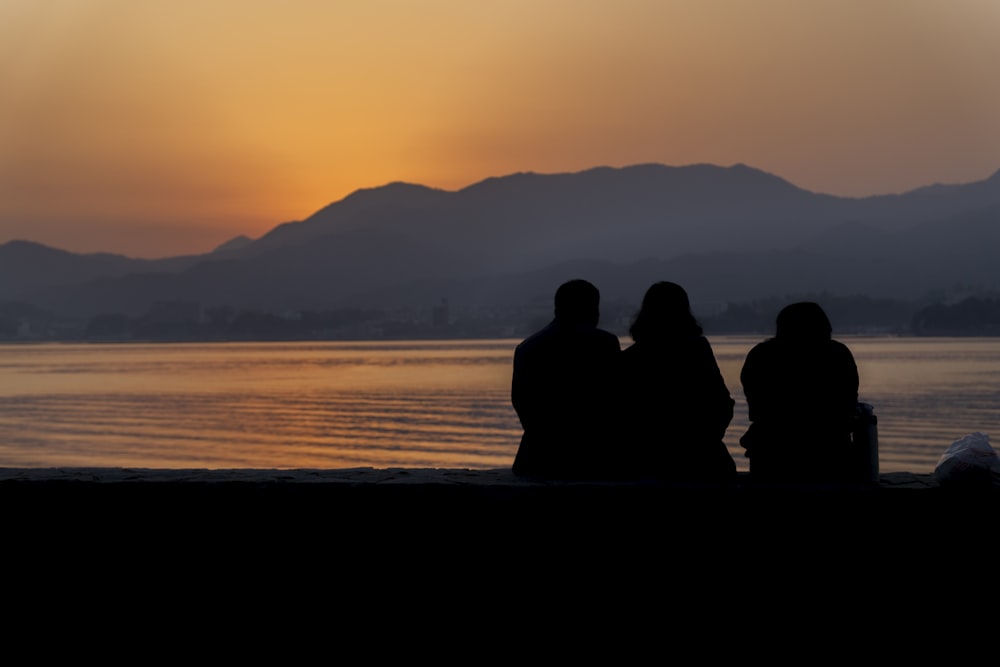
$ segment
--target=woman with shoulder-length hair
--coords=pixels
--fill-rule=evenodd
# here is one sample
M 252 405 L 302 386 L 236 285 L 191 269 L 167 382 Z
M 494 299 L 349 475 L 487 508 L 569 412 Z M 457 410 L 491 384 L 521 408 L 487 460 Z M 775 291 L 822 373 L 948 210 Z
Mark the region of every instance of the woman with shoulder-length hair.
M 622 467 L 626 475 L 679 481 L 728 483 L 736 480 L 736 465 L 724 442 L 725 433 L 733 417 L 735 404 L 717 363 L 713 350 L 699 323 L 692 313 L 687 293 L 679 284 L 660 280 L 649 287 L 629 330 L 633 342 L 621 354 L 620 399 L 625 440 L 621 448 Z

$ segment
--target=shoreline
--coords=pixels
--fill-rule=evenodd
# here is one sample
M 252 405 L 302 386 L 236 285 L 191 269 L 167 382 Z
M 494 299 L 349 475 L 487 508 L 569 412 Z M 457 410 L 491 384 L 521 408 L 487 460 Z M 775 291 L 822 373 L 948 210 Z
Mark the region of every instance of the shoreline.
M 628 481 L 539 481 L 516 476 L 507 468 L 476 469 L 454 468 L 385 468 L 363 467 L 331 469 L 321 468 L 158 468 L 128 467 L 68 467 L 18 467 L 0 468 L 0 485 L 69 482 L 84 484 L 203 484 L 222 485 L 240 483 L 263 485 L 323 484 L 330 485 L 462 485 L 521 488 L 566 486 L 627 487 L 640 485 L 666 487 L 671 485 L 654 482 Z M 935 489 L 939 486 L 932 473 L 893 472 L 880 474 L 878 485 L 858 485 L 883 489 Z M 753 487 L 748 472 L 739 472 L 736 489 L 746 489 Z M 805 480 L 794 488 L 814 488 Z

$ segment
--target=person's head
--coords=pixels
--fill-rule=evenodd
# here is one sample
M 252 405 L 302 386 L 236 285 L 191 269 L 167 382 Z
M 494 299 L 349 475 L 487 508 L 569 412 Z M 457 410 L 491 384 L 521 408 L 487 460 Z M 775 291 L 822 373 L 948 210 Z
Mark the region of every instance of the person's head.
M 814 302 L 797 302 L 785 306 L 778 314 L 776 320 L 776 338 L 784 340 L 804 342 L 830 340 L 832 335 L 832 325 L 825 312 L 820 305 Z
M 638 341 L 646 336 L 667 337 L 700 336 L 704 332 L 692 313 L 688 295 L 680 285 L 667 281 L 660 281 L 650 285 L 643 298 L 641 307 L 630 328 L 629 332 L 634 341 Z
M 554 301 L 554 313 L 557 320 L 566 324 L 596 326 L 599 320 L 600 293 L 596 286 L 584 279 L 574 279 L 564 283 L 557 288 Z

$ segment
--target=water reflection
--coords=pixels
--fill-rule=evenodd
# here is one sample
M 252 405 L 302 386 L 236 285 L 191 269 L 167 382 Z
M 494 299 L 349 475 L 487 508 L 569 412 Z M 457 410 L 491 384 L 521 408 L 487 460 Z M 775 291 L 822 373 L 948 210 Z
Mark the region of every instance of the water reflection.
M 509 402 L 510 366 L 515 340 L 333 343 L 0 345 L 0 467 L 84 466 L 248 468 L 451 467 L 480 469 L 510 466 L 521 431 Z M 949 443 L 972 431 L 1000 434 L 1000 339 L 932 339 L 844 338 L 858 360 L 862 399 L 874 405 L 879 418 L 880 464 L 882 471 L 930 472 Z M 719 337 L 711 339 L 722 371 L 738 406 L 726 439 L 741 470 L 747 469 L 738 440 L 748 422 L 738 374 L 745 356 L 757 337 Z

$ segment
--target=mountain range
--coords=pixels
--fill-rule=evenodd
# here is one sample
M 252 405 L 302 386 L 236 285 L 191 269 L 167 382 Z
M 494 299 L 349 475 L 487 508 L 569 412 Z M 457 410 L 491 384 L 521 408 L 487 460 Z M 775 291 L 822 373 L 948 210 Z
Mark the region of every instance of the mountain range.
M 1000 171 L 982 181 L 956 185 L 932 185 L 904 193 L 853 198 L 809 192 L 775 175 L 747 166 L 641 164 L 621 168 L 603 167 L 562 174 L 519 173 L 489 178 L 454 192 L 401 182 L 356 191 L 300 221 L 281 223 L 259 238 L 238 237 L 205 254 L 146 260 L 105 253 L 78 254 L 22 240 L 0 244 L 0 301 L 27 303 L 67 317 L 90 317 L 102 313 L 143 314 L 156 301 L 180 301 L 268 312 L 354 308 L 428 308 L 446 298 L 453 312 L 550 305 L 555 286 L 571 277 L 587 277 L 601 289 L 603 299 L 637 303 L 648 284 L 665 279 L 682 283 L 696 303 L 730 303 L 794 294 L 821 293 L 915 300 L 937 295 L 996 291 L 1000 286 Z

